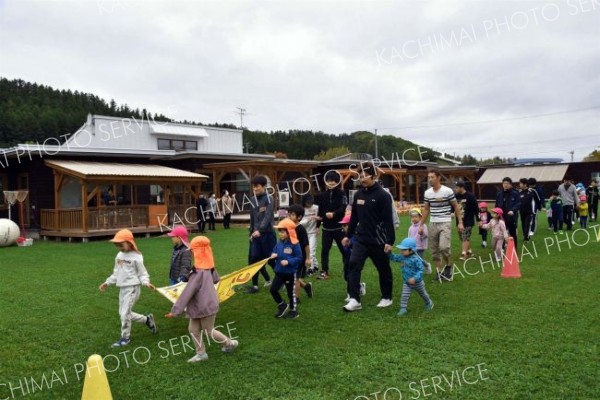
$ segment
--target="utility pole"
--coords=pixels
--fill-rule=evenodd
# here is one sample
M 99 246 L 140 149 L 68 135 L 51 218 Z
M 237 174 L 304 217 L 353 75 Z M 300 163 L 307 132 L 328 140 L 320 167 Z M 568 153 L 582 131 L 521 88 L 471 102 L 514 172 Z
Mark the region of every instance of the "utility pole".
M 377 129 L 374 129 L 375 139 L 375 158 L 378 158 L 378 148 L 377 133 Z
M 247 110 L 244 108 L 240 107 L 236 107 L 236 108 L 238 111 L 237 112 L 240 116 L 240 128 L 243 129 L 243 116 L 246 112 Z
M 571 162 L 573 162 L 574 158 L 574 150 L 572 150 L 568 153 L 571 155 Z

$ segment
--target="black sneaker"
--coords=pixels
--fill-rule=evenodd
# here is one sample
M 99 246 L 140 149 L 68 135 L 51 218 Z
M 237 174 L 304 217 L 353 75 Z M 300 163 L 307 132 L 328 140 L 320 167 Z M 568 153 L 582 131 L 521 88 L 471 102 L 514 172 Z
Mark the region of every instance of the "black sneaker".
M 259 292 L 259 288 L 256 286 L 252 286 L 248 288 L 245 293 L 248 294 L 254 294 Z
M 277 306 L 277 311 L 275 315 L 276 318 L 280 318 L 284 316 L 284 314 L 288 311 L 289 307 L 289 306 L 287 303 L 283 302 Z
M 156 334 L 157 332 L 157 328 L 156 324 L 154 320 L 153 314 L 148 314 L 147 317 L 146 324 L 147 326 L 153 334 Z
M 299 317 L 299 315 L 298 311 L 294 310 L 290 310 L 284 317 L 286 319 L 294 319 Z
M 305 292 L 306 292 L 308 297 L 311 298 L 313 297 L 313 287 L 312 283 L 307 283 L 304 287 Z
M 453 279 L 453 267 L 452 265 L 448 265 L 444 267 L 441 278 L 444 280 L 448 281 L 452 281 Z

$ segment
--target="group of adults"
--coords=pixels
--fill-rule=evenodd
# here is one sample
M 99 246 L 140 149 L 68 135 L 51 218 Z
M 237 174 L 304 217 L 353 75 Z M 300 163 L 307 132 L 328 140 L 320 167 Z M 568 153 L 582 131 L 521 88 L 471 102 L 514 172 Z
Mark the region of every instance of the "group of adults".
M 204 193 L 200 193 L 196 202 L 197 220 L 198 229 L 201 234 L 205 232 L 207 222 L 208 224 L 208 231 L 216 231 L 216 215 L 223 215 L 223 225 L 224 229 L 230 229 L 231 219 L 234 207 L 234 200 L 235 194 L 230 195 L 228 191 L 224 190 L 220 199 L 217 199 L 215 193 L 210 193 L 207 199 Z M 221 203 L 221 208 L 218 207 L 219 200 Z

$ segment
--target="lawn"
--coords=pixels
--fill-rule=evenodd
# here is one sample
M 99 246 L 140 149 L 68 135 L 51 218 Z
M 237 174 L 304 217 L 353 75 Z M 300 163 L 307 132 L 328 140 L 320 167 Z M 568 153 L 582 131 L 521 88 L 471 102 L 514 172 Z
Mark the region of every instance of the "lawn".
M 187 319 L 167 320 L 162 316 L 170 310 L 170 303 L 160 295 L 145 288 L 135 309 L 142 313 L 154 312 L 160 330 L 153 336 L 144 325 L 134 325 L 130 346 L 119 349 L 109 347 L 119 337 L 118 288 L 112 287 L 102 294 L 96 288 L 111 272 L 116 249 L 109 242 L 67 243 L 36 241 L 32 248 L 0 248 L 0 302 L 3 343 L 0 349 L 0 398 L 80 399 L 83 382 L 82 365 L 90 354 L 103 355 L 114 399 L 596 399 L 600 398 L 600 308 L 599 304 L 600 248 L 594 228 L 561 236 L 558 245 L 554 234 L 546 230 L 546 221 L 540 218 L 540 227 L 533 243 L 529 244 L 521 262 L 522 279 L 503 279 L 488 257 L 490 250 L 481 248 L 479 235 L 473 237 L 475 253 L 483 260 L 456 263 L 460 271 L 452 283 L 434 284 L 428 275 L 425 282 L 436 307 L 428 314 L 416 292 L 411 298 L 407 317 L 397 317 L 401 279 L 395 264 L 394 306 L 378 310 L 379 292 L 375 268 L 368 262 L 363 273 L 368 288 L 362 311 L 348 314 L 341 311 L 345 294 L 339 252 L 332 250 L 332 279 L 315 282 L 315 298 L 302 298 L 298 320 L 274 319 L 275 305 L 266 288 L 254 296 L 239 293 L 223 304 L 216 322 L 239 339 L 241 345 L 234 354 L 223 354 L 216 343 L 208 346 L 209 361 L 191 365 L 185 362 L 194 354 L 186 337 Z M 246 229 L 237 228 L 210 233 L 219 273 L 224 274 L 246 265 L 248 241 Z M 171 244 L 167 237 L 136 239 L 154 284 L 166 287 Z M 403 238 L 409 223 L 404 217 L 397 237 Z M 459 244 L 454 233 L 453 252 L 458 255 Z

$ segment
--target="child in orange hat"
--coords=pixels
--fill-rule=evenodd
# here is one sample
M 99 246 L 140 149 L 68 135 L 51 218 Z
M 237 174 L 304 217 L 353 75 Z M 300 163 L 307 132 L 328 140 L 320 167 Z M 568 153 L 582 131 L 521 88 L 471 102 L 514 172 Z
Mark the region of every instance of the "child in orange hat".
M 194 268 L 189 276 L 188 283 L 169 313 L 165 315 L 168 319 L 181 314 L 185 311 L 190 320 L 188 330 L 194 341 L 196 349 L 196 355 L 187 361 L 193 363 L 207 360 L 208 356 L 202 338 L 203 332 L 206 338 L 210 338 L 222 345 L 222 352 L 233 352 L 239 344 L 237 340 L 233 340 L 214 328 L 216 316 L 219 310 L 219 299 L 214 285 L 219 281 L 219 276 L 214 267 L 214 260 L 209 238 L 202 236 L 197 236 L 190 243 L 190 249 L 193 253 L 194 259 Z
M 154 333 L 158 332 L 152 313 L 145 316 L 132 311 L 132 308 L 139 299 L 142 285 L 154 290 L 156 288 L 150 282 L 149 276 L 144 264 L 142 255 L 139 251 L 135 243 L 133 235 L 130 230 L 124 229 L 116 233 L 113 239 L 109 240 L 120 250 L 115 259 L 115 261 L 113 273 L 99 286 L 99 290 L 104 292 L 109 285 L 115 285 L 120 288 L 119 299 L 119 312 L 121 320 L 121 336 L 119 340 L 113 344 L 113 347 L 127 346 L 130 342 L 131 322 L 137 322 L 144 323 Z
M 303 259 L 302 253 L 296 233 L 296 224 L 287 217 L 279 222 L 275 227 L 277 229 L 280 241 L 276 245 L 270 258 L 276 259 L 275 272 L 275 277 L 271 286 L 270 291 L 273 298 L 277 304 L 277 310 L 275 317 L 280 318 L 284 316 L 290 319 L 297 318 L 299 315 L 297 309 L 296 299 L 294 290 L 297 270 L 299 269 Z M 289 304 L 285 303 L 279 293 L 279 289 L 285 284 L 289 300 Z M 286 315 L 287 310 L 291 311 Z
M 167 235 L 172 238 L 172 242 L 174 246 L 171 258 L 169 276 L 170 285 L 174 285 L 181 281 L 185 282 L 193 267 L 191 259 L 191 254 L 188 250 L 188 232 L 185 226 L 180 225 L 173 228 Z

